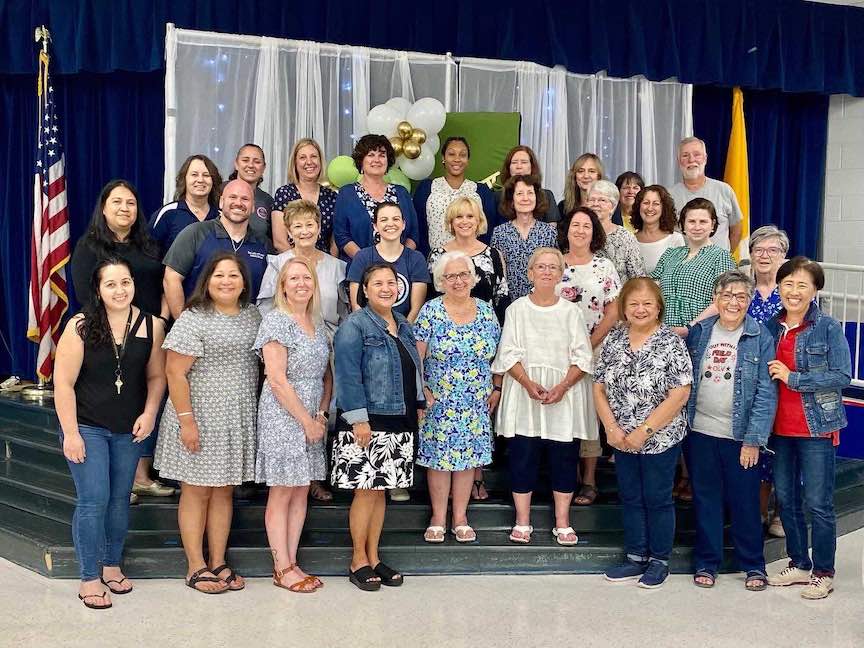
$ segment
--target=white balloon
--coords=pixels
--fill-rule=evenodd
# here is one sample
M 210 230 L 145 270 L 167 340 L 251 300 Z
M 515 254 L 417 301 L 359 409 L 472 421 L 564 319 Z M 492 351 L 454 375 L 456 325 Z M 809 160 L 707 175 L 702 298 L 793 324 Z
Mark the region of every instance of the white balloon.
M 397 159 L 397 163 L 407 177 L 415 181 L 424 179 L 433 171 L 435 162 L 434 153 L 425 145 L 421 147 L 421 153 L 417 158 L 412 160 L 402 156 Z
M 438 133 L 444 125 L 446 118 L 446 113 L 443 104 L 435 98 L 427 97 L 415 102 L 408 111 L 406 119 L 410 122 L 413 127 L 423 129 L 427 134 L 427 138 L 434 134 Z
M 402 119 L 395 109 L 385 104 L 381 104 L 372 108 L 368 114 L 367 119 L 367 128 L 369 133 L 383 135 L 387 137 L 393 137 L 396 133 L 396 128 L 398 124 Z
M 424 147 L 428 147 L 432 151 L 433 155 L 437 154 L 440 150 L 441 145 L 439 135 L 433 135 L 427 136 L 427 139 L 423 146 Z
M 403 97 L 393 97 L 384 104 L 394 109 L 398 114 L 401 120 L 405 118 L 411 105 L 411 102 L 407 99 Z

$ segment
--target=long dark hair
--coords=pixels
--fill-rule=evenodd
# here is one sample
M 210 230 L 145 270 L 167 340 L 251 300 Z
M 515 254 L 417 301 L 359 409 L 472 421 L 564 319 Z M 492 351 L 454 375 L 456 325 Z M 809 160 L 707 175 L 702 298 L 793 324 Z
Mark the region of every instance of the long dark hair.
M 578 213 L 582 213 L 588 217 L 592 225 L 592 236 L 589 246 L 590 252 L 595 253 L 604 247 L 606 242 L 606 236 L 603 228 L 595 211 L 587 207 L 578 207 L 565 215 L 558 224 L 558 245 L 562 253 L 566 254 L 569 250 L 569 242 L 568 231 L 573 218 Z
M 109 266 L 123 266 L 128 270 L 131 278 L 132 273 L 129 264 L 124 260 L 115 256 L 110 256 L 99 261 L 90 277 L 90 298 L 81 310 L 82 317 L 76 325 L 76 331 L 83 341 L 86 348 L 112 345 L 114 341 L 104 304 L 102 301 L 99 288 L 103 269 Z
M 218 251 L 211 256 L 198 278 L 194 290 L 185 305 L 184 309 L 190 309 L 208 311 L 213 311 L 213 300 L 209 293 L 209 282 L 217 266 L 221 261 L 230 260 L 235 262 L 243 279 L 244 287 L 239 297 L 238 303 L 241 309 L 250 303 L 251 283 L 249 270 L 244 260 L 231 251 Z
M 148 256 L 158 258 L 159 251 L 156 243 L 150 236 L 144 221 L 144 214 L 136 188 L 129 181 L 122 179 L 114 179 L 107 183 L 102 189 L 94 208 L 86 235 L 87 244 L 98 257 L 116 257 L 118 253 L 118 241 L 113 231 L 108 227 L 104 213 L 105 206 L 112 191 L 118 187 L 122 187 L 130 191 L 136 200 L 137 208 L 137 216 L 130 229 L 128 240 L 131 247 L 138 249 Z

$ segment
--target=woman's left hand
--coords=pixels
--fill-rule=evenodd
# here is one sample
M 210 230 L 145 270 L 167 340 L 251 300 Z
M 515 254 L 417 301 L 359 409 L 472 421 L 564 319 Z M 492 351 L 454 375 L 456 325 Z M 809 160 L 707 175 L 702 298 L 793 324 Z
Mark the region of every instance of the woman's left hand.
M 545 396 L 541 402 L 545 405 L 555 404 L 561 401 L 568 389 L 563 383 L 558 383 L 546 392 Z
M 742 445 L 740 456 L 740 464 L 742 468 L 747 469 L 757 465 L 759 458 L 759 446 L 754 446 Z
M 134 422 L 132 432 L 133 438 L 133 442 L 138 443 L 142 442 L 152 433 L 155 423 L 155 417 L 152 416 L 146 413 L 142 413 Z
M 781 361 L 777 360 L 773 360 L 768 363 L 769 376 L 773 379 L 781 380 L 784 384 L 788 384 L 789 376 L 791 372 L 789 368 Z
M 493 390 L 487 400 L 487 409 L 490 415 L 494 412 L 498 405 L 501 396 L 501 392 L 497 390 Z
M 647 433 L 643 427 L 638 427 L 625 436 L 624 445 L 628 448 L 637 451 L 641 450 L 647 440 L 648 436 Z
M 426 413 L 426 409 L 421 408 L 417 408 L 417 415 L 418 423 L 423 421 L 425 419 Z

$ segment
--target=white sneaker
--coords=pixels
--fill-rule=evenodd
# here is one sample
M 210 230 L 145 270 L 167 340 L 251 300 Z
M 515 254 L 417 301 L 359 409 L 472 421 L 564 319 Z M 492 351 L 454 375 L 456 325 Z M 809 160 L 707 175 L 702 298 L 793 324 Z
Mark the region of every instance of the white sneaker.
M 809 585 L 810 581 L 810 572 L 793 566 L 789 566 L 777 574 L 768 576 L 768 584 L 772 586 Z
M 772 517 L 772 519 L 770 524 L 768 528 L 768 535 L 779 538 L 785 538 L 786 536 L 781 520 L 779 516 Z
M 391 501 L 396 502 L 404 502 L 410 500 L 410 496 L 409 492 L 405 489 L 401 488 L 395 488 L 390 490 L 390 497 Z
M 800 593 L 801 597 L 805 599 L 816 600 L 826 598 L 833 590 L 833 578 L 826 576 L 819 577 L 815 576 L 811 576 L 809 583 Z

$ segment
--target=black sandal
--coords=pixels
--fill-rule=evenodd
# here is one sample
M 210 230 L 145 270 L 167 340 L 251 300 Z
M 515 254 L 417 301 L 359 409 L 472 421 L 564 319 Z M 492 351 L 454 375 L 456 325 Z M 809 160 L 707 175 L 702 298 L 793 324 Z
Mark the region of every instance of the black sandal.
M 573 501 L 573 504 L 580 506 L 589 506 L 593 505 L 598 496 L 599 493 L 595 485 L 587 484 L 583 484 Z
M 374 571 L 381 579 L 381 584 L 385 586 L 394 587 L 400 587 L 403 583 L 403 578 L 401 573 L 393 569 L 382 562 L 380 562 L 374 567 Z
M 229 591 L 239 591 L 245 589 L 245 584 L 240 587 L 232 587 L 231 584 L 236 581 L 238 576 L 234 570 L 226 563 L 210 570 L 214 575 L 228 584 Z M 226 578 L 222 578 L 219 574 L 227 569 L 230 575 Z
M 694 573 L 693 578 L 693 582 L 697 587 L 704 588 L 713 588 L 715 584 L 716 578 L 715 574 L 712 573 L 705 570 L 699 570 Z M 696 580 L 697 578 L 701 578 L 706 579 L 710 581 L 709 583 L 703 583 Z
M 105 605 L 105 597 L 108 592 L 104 592 L 100 594 L 93 594 L 81 595 L 79 592 L 78 596 L 79 600 L 81 600 L 85 607 L 96 610 L 102 610 L 111 608 L 113 604 L 109 602 Z M 88 603 L 86 599 L 91 598 L 91 597 L 100 598 L 103 600 L 103 604 L 99 605 L 91 603 Z
M 488 491 L 485 486 L 485 479 L 478 480 L 473 480 L 473 487 L 471 495 L 472 500 L 482 501 L 489 498 Z M 486 490 L 486 497 L 481 497 L 481 488 Z M 476 496 L 474 494 L 476 491 Z
M 121 595 L 130 593 L 134 589 L 131 587 L 125 590 L 121 589 L 116 589 L 111 586 L 111 582 L 121 586 L 123 582 L 130 580 L 125 576 L 118 580 L 107 580 L 100 578 L 101 583 L 107 587 L 112 594 Z
M 197 588 L 196 585 L 201 582 L 225 582 L 221 579 L 214 576 L 204 576 L 203 574 L 210 572 L 212 573 L 210 569 L 205 567 L 192 574 L 186 582 L 186 585 L 194 590 L 203 594 L 221 594 L 227 592 L 229 588 L 228 588 L 227 584 L 225 589 L 209 591 Z
M 747 591 L 763 591 L 767 589 L 767 576 L 765 573 L 758 571 L 750 571 L 746 573 L 745 582 L 745 587 Z M 761 581 L 761 585 L 752 585 L 750 584 L 758 581 Z
M 349 579 L 355 586 L 364 591 L 376 591 L 380 589 L 381 585 L 381 581 L 373 579 L 379 578 L 378 574 L 368 565 L 366 565 L 354 571 L 349 571 Z

